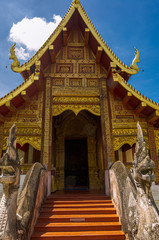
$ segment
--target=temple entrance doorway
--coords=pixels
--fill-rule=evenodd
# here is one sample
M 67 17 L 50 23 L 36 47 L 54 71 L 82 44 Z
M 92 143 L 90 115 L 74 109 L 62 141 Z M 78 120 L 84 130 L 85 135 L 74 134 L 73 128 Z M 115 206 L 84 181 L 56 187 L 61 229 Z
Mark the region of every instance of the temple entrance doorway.
M 88 190 L 89 188 L 89 184 L 88 179 L 89 181 L 88 172 L 88 162 L 87 143 L 87 139 L 85 138 L 83 139 L 66 139 L 65 142 L 65 189 L 68 190 L 73 189 Z
M 53 155 L 52 165 L 56 170 L 56 175 L 57 189 L 60 190 L 72 189 L 95 190 L 103 190 L 104 182 L 104 174 L 102 146 L 101 127 L 101 120 L 99 116 L 94 115 L 88 111 L 84 110 L 80 111 L 77 115 L 71 110 L 66 110 L 66 111 L 57 116 L 53 116 L 53 138 L 52 157 Z

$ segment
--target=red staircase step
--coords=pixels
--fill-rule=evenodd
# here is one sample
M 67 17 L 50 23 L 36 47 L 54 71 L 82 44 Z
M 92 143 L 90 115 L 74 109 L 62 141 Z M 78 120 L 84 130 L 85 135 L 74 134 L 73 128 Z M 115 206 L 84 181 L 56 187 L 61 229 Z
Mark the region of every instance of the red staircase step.
M 114 214 L 116 213 L 116 209 L 114 208 L 45 208 L 47 207 L 43 208 L 41 212 L 44 213 L 51 213 L 56 215 L 59 214 L 65 215 L 66 214 Z
M 50 223 L 49 224 L 43 223 L 38 223 L 35 227 L 35 231 L 38 232 L 38 231 L 45 232 L 65 232 L 82 231 L 102 231 L 111 230 L 116 231 L 121 229 L 121 224 L 118 222 L 69 222 L 63 223 Z
M 46 201 L 44 205 L 35 227 L 34 232 L 31 238 L 33 240 L 39 239 L 47 240 L 51 239 L 52 240 L 124 240 L 125 236 L 121 229 L 121 225 L 119 222 L 119 218 L 114 207 L 111 200 L 107 197 L 103 195 L 96 195 L 86 194 L 88 195 L 70 194 L 56 195 L 52 194 Z
M 77 204 L 86 203 L 90 204 L 95 203 L 97 204 L 104 203 L 102 204 L 111 203 L 113 202 L 110 200 L 92 200 L 90 199 L 88 200 L 89 199 L 85 200 L 86 199 L 80 200 L 74 200 L 76 199 L 72 200 L 59 200 L 55 201 L 55 200 L 52 201 L 51 199 L 47 199 L 45 203 L 48 204 L 60 204 L 58 205 L 63 204 Z
M 64 204 L 50 203 L 45 203 L 43 206 L 43 208 L 52 208 L 50 207 L 57 208 L 81 208 L 81 207 L 84 208 L 84 207 L 89 208 L 96 207 L 101 208 L 105 207 L 103 208 L 108 208 L 106 207 L 110 208 L 114 207 L 114 204 L 110 203 L 76 203 L 72 204 L 66 203 L 68 204 L 62 203 Z
M 110 198 L 106 196 L 102 196 L 98 195 L 100 196 L 96 195 L 97 196 L 93 195 L 84 195 L 86 196 L 82 195 L 78 195 L 78 194 L 76 195 L 63 195 L 59 196 L 61 195 L 54 196 L 52 195 L 48 196 L 48 200 L 55 200 L 53 201 L 62 200 L 67 200 L 65 199 L 69 200 L 73 199 L 73 200 L 77 199 L 78 200 L 82 199 L 83 201 L 83 199 L 88 200 L 110 200 Z
M 47 239 L 56 240 L 82 240 L 80 239 L 87 240 L 124 240 L 125 238 L 125 236 L 123 232 L 121 231 L 80 231 L 78 232 L 56 232 L 36 233 L 32 236 L 32 240 L 38 239 L 49 240 Z
M 110 221 L 111 222 L 115 222 L 119 221 L 119 219 L 118 215 L 114 214 L 90 214 L 82 215 L 84 214 L 70 215 L 54 215 L 47 213 L 41 213 L 41 214 L 38 219 L 39 222 L 69 222 L 73 220 L 73 219 L 77 219 L 77 221 L 81 221 L 79 220 L 84 219 L 83 221 L 88 222 L 101 222 L 105 221 L 106 222 Z

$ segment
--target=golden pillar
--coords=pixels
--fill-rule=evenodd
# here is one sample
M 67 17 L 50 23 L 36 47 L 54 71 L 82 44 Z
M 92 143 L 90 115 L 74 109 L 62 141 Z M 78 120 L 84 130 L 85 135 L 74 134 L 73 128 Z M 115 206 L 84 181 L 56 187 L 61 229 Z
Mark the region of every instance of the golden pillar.
M 109 99 L 109 96 L 106 82 L 106 78 L 101 78 L 100 81 L 101 86 L 100 87 L 100 104 L 101 118 L 101 122 L 102 148 L 103 153 L 104 171 L 105 186 L 104 184 L 105 192 L 105 194 L 109 196 L 110 194 L 110 190 L 109 171 L 109 167 L 112 163 L 114 160 L 113 144 L 112 137 L 112 136 L 111 115 Z
M 159 171 L 158 169 L 159 165 L 158 167 L 157 151 L 155 139 L 154 127 L 152 126 L 154 125 L 148 124 L 148 131 L 149 143 L 150 155 L 151 159 L 155 162 L 155 170 L 154 170 L 156 177 L 156 184 L 159 184 Z
M 42 150 L 42 161 L 48 168 L 48 170 L 51 170 L 52 152 L 52 87 L 51 78 L 46 78 L 46 85 L 44 97 L 44 102 L 43 119 L 43 133 Z
M 101 80 L 100 99 L 101 118 L 101 124 L 102 138 L 103 156 L 104 166 L 104 168 L 106 171 L 114 160 L 113 146 L 112 137 L 112 131 L 111 120 L 111 116 L 108 91 L 105 78 L 101 78 L 100 80 Z
M 57 137 L 58 135 L 56 142 L 56 175 L 58 190 L 63 190 L 64 188 L 64 174 L 65 158 L 65 139 L 64 134 L 57 130 L 61 130 L 57 128 L 56 127 L 57 133 Z M 60 133 L 62 134 L 59 134 Z
M 97 190 L 101 189 L 100 182 L 98 176 L 97 160 L 96 153 L 96 140 L 95 136 L 88 136 L 87 138 L 88 154 L 88 163 L 89 179 L 89 189 L 92 190 Z

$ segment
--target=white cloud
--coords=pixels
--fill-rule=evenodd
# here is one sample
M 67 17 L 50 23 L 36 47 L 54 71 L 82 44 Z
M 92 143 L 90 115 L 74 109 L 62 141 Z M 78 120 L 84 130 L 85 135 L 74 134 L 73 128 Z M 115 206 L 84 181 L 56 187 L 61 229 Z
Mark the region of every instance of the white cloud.
M 30 19 L 26 17 L 16 24 L 14 22 L 12 27 L 10 30 L 9 37 L 9 41 L 11 41 L 17 43 L 18 47 L 17 49 L 16 47 L 16 52 L 17 56 L 19 53 L 19 59 L 27 60 L 25 59 L 30 56 L 28 55 L 36 51 L 41 47 L 51 34 L 58 25 L 62 19 L 60 15 L 53 15 L 53 21 L 51 22 L 47 22 L 45 18 L 33 17 L 35 18 Z
M 30 54 L 29 56 L 29 52 L 26 53 L 24 48 L 22 47 L 18 47 L 20 48 L 15 48 L 16 54 L 18 59 L 25 60 L 28 58 L 29 58 Z

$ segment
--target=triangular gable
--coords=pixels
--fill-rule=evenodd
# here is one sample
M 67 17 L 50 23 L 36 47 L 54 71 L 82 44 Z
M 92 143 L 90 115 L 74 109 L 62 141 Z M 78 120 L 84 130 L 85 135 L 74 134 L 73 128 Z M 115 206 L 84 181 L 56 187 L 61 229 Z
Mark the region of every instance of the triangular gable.
M 137 53 L 134 63 L 129 67 L 122 62 L 117 57 L 101 37 L 89 18 L 84 9 L 79 1 L 74 0 L 71 5 L 68 11 L 58 26 L 48 39 L 38 51 L 32 58 L 22 65 L 17 64 L 17 67 L 15 64 L 15 60 L 12 65 L 12 69 L 13 71 L 22 73 L 23 78 L 26 79 L 28 75 L 24 73 L 28 70 L 26 69 L 33 68 L 34 70 L 33 66 L 38 60 L 42 60 L 44 54 L 48 54 L 47 51 L 49 51 L 49 47 L 53 44 L 54 44 L 54 49 L 57 54 L 58 48 L 56 41 L 60 41 L 64 34 L 64 30 L 67 26 L 69 32 L 69 22 L 73 16 L 76 10 L 78 12 L 85 26 L 83 27 L 89 31 L 90 38 L 95 38 L 93 39 L 97 42 L 95 44 L 94 51 L 97 51 L 97 46 L 101 47 L 104 53 L 103 56 L 103 62 L 109 61 L 108 65 L 110 65 L 110 62 L 114 62 L 116 64 L 124 79 L 128 80 L 131 75 L 137 73 L 139 69 L 138 68 L 135 62 L 139 62 L 139 53 Z M 84 31 L 83 34 L 85 34 Z

